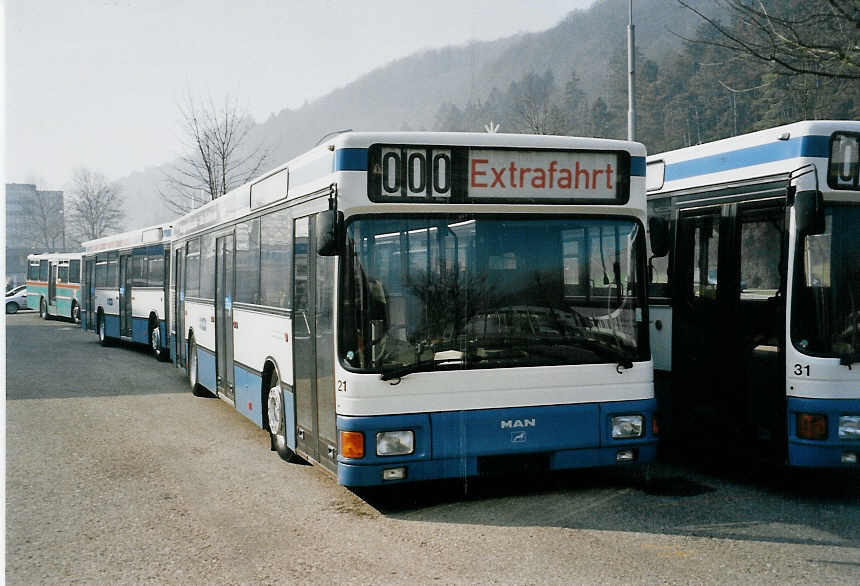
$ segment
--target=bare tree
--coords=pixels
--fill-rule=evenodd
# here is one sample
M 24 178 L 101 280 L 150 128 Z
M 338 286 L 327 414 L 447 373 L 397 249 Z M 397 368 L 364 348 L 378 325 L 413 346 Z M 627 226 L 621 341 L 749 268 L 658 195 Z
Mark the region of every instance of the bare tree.
M 80 168 L 74 173 L 68 217 L 71 234 L 82 242 L 103 237 L 111 233 L 119 231 L 124 214 L 122 206 L 121 191 L 118 185 L 110 183 L 103 174 L 84 168 Z
M 65 229 L 63 195 L 63 191 L 51 191 L 35 190 L 33 196 L 28 198 L 24 204 L 22 216 L 26 231 L 30 236 L 30 240 L 27 244 L 44 251 L 61 249 L 65 247 Z
M 514 111 L 527 132 L 534 134 L 563 134 L 567 124 L 564 111 L 557 105 L 552 103 L 551 96 L 555 86 L 554 77 L 549 69 L 542 77 L 530 72 L 519 82 L 514 82 L 511 87 L 510 93 L 512 97 Z
M 254 146 L 247 144 L 254 123 L 250 115 L 240 109 L 236 101 L 226 96 L 222 107 L 218 107 L 211 99 L 202 103 L 188 96 L 184 105 L 179 108 L 186 140 L 187 154 L 182 156 L 165 174 L 163 187 L 159 192 L 167 207 L 177 213 L 183 214 L 196 207 L 223 195 L 232 189 L 248 181 L 260 173 L 269 155 L 269 149 L 262 145 Z
M 860 11 L 855 0 L 784 0 L 778 2 L 759 0 L 717 0 L 731 15 L 732 26 L 728 26 L 707 15 L 684 0 L 678 0 L 679 4 L 701 17 L 717 35 L 709 40 L 686 40 L 728 49 L 749 59 L 774 64 L 776 72 L 785 75 L 808 75 L 826 78 L 849 80 L 860 80 Z

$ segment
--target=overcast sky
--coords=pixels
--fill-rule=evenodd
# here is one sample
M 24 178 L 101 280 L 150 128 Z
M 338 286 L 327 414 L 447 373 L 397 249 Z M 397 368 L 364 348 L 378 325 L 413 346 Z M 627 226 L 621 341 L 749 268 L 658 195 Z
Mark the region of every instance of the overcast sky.
M 260 122 L 283 108 L 297 108 L 381 65 L 423 49 L 549 29 L 572 10 L 589 6 L 594 0 L 508 0 L 356 1 L 312 0 L 6 0 L 6 182 L 38 182 L 40 188 L 65 188 L 76 167 L 85 166 L 116 179 L 132 172 L 170 160 L 180 152 L 177 105 L 186 93 L 218 99 L 229 93 Z

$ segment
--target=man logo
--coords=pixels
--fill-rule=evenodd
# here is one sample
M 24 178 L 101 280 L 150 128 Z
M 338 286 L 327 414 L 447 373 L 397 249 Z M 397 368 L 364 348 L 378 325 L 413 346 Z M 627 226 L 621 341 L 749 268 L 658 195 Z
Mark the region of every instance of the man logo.
M 501 420 L 500 423 L 501 429 L 510 429 L 519 428 L 536 427 L 536 418 L 531 418 L 529 419 Z

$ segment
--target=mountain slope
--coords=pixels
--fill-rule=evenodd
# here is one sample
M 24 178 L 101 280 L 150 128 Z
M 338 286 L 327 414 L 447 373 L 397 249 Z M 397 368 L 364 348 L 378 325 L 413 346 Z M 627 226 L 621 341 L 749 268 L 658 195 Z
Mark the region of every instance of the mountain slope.
M 251 135 L 251 140 L 260 140 L 272 147 L 271 167 L 310 148 L 326 133 L 339 129 L 368 130 L 434 129 L 435 115 L 443 103 L 463 104 L 485 99 L 493 88 L 505 88 L 528 73 L 550 70 L 561 86 L 575 70 L 579 76 L 582 88 L 590 97 L 606 93 L 606 72 L 613 54 L 626 50 L 627 4 L 626 0 L 601 0 L 588 9 L 572 12 L 553 28 L 540 33 L 523 34 L 503 39 L 426 51 L 400 59 L 368 73 L 323 97 L 295 110 L 285 109 L 258 125 Z M 681 45 L 681 41 L 668 30 L 691 37 L 699 23 L 694 15 L 670 0 L 636 0 L 635 15 L 637 49 L 654 61 Z M 171 220 L 172 215 L 159 199 L 158 190 L 163 174 L 159 168 L 149 168 L 121 180 L 127 203 L 127 229 Z

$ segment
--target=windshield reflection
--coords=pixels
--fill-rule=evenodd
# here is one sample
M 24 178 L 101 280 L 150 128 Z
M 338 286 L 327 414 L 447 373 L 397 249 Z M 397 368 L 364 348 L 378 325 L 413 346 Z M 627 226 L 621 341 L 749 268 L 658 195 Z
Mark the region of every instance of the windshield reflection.
M 349 368 L 398 376 L 420 370 L 598 363 L 628 363 L 649 358 L 641 307 L 644 289 L 639 277 L 641 237 L 638 224 L 629 219 L 547 218 L 452 216 L 393 217 L 356 219 L 347 227 L 347 254 L 344 262 L 340 343 L 341 359 Z
M 826 227 L 824 234 L 808 236 L 798 246 L 791 326 L 792 341 L 798 349 L 809 354 L 836 357 L 850 363 L 860 360 L 858 344 L 860 340 L 860 250 L 860 206 L 840 205 L 825 205 Z

